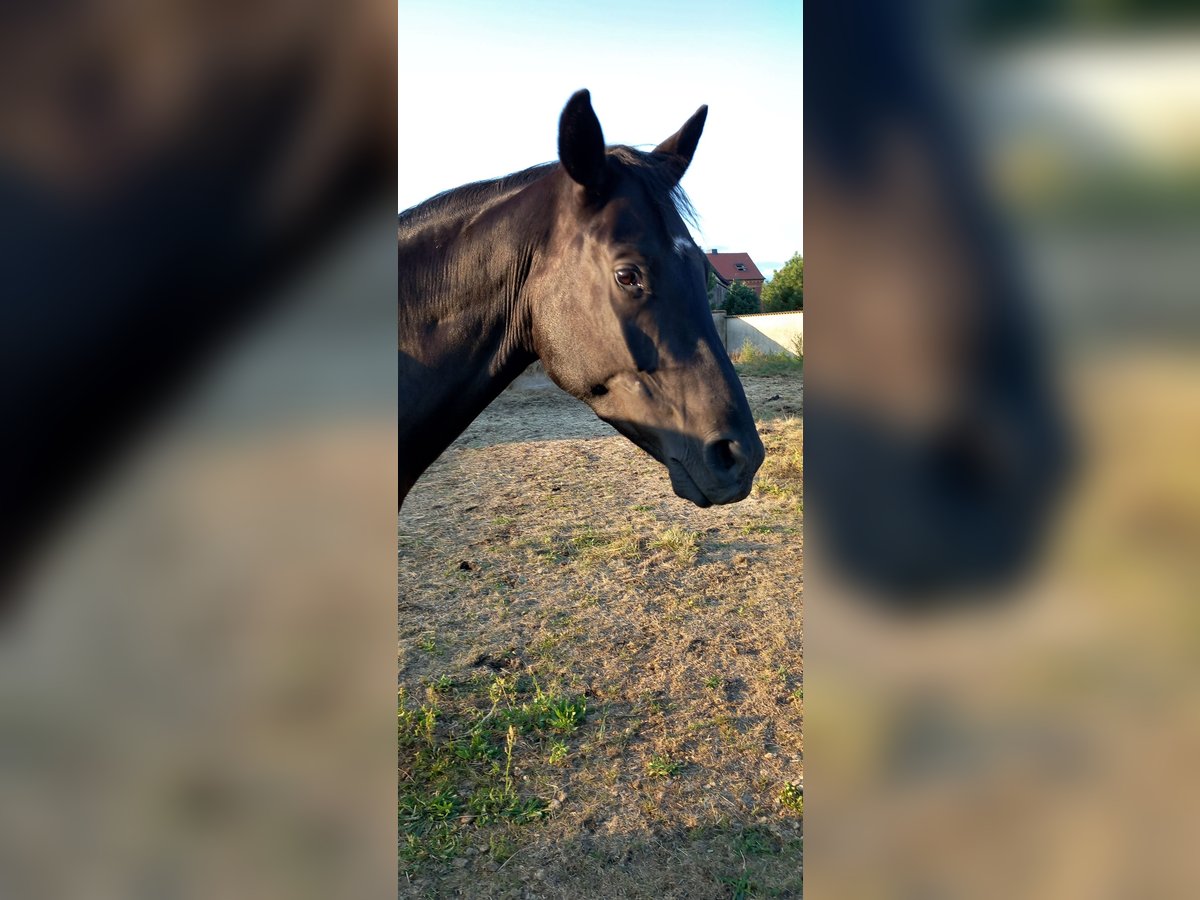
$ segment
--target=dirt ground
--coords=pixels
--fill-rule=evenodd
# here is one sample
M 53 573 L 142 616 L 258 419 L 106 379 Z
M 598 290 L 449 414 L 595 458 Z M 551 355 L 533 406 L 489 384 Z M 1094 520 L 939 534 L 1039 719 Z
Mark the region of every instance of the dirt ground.
M 750 499 L 704 511 L 673 495 L 664 469 L 540 375 L 524 376 L 488 409 L 416 485 L 399 517 L 399 663 L 400 897 L 800 897 L 802 860 L 802 535 L 801 445 L 802 376 L 742 377 L 769 453 Z

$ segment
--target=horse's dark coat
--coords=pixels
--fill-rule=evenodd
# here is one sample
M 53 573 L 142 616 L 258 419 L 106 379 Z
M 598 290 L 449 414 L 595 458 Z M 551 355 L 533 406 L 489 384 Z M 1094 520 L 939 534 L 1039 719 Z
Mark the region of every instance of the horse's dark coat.
M 682 221 L 692 212 L 678 184 L 696 149 L 708 108 L 702 107 L 681 129 L 649 153 L 622 146 L 607 148 L 586 90 L 572 96 L 560 119 L 558 162 L 446 192 L 398 216 L 398 298 L 400 470 L 400 503 L 420 475 L 499 393 L 535 359 L 541 359 L 549 377 L 667 467 L 676 493 L 701 506 L 744 499 L 764 453 L 741 387 L 712 323 L 705 288 L 706 261 Z

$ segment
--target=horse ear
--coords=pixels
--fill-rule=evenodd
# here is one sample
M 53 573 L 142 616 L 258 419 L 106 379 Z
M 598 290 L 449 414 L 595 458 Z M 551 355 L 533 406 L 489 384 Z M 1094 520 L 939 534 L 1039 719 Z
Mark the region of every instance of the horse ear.
M 708 110 L 707 105 L 702 105 L 675 134 L 665 140 L 656 148 L 655 152 L 664 155 L 676 182 L 681 179 L 690 164 L 705 124 Z
M 590 93 L 586 88 L 577 92 L 569 99 L 560 117 L 558 141 L 558 149 L 560 161 L 571 178 L 594 194 L 599 193 L 604 186 L 605 174 L 605 144 L 600 124 L 590 102 Z

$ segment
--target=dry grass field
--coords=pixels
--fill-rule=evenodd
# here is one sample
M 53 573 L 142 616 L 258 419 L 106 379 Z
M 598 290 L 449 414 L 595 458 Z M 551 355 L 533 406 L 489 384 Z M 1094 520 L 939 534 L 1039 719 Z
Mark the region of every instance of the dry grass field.
M 524 376 L 488 409 L 415 487 L 400 516 L 398 637 L 399 895 L 403 897 L 690 898 L 801 896 L 803 768 L 801 369 L 797 366 L 758 368 L 748 360 L 742 376 L 769 453 L 750 499 L 703 511 L 672 495 L 665 470 L 541 376 Z

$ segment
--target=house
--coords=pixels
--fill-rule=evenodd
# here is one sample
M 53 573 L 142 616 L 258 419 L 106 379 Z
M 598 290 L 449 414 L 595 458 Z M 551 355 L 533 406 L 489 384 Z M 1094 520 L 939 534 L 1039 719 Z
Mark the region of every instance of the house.
M 720 253 L 715 248 L 706 255 L 710 263 L 725 287 L 736 281 L 741 282 L 752 289 L 760 297 L 765 278 L 747 253 Z

